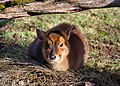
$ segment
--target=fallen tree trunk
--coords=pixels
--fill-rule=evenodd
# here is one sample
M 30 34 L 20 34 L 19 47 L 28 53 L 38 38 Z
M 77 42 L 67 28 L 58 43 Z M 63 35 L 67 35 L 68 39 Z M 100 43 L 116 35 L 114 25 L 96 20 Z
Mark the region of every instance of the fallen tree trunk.
M 63 13 L 78 12 L 79 12 L 84 10 L 98 8 L 114 7 L 120 7 L 120 0 L 47 0 L 43 1 L 43 0 L 42 1 L 30 3 L 23 5 L 11 7 L 6 8 L 2 11 L 0 13 L 0 19 L 6 18 L 7 19 L 15 18 L 19 17 L 30 16 L 44 14 L 60 13 Z

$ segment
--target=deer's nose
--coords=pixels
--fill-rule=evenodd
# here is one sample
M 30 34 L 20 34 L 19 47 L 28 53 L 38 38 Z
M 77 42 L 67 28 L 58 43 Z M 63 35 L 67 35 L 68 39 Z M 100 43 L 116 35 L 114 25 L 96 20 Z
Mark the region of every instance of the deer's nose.
M 56 56 L 52 55 L 50 55 L 50 60 L 55 60 L 56 58 Z

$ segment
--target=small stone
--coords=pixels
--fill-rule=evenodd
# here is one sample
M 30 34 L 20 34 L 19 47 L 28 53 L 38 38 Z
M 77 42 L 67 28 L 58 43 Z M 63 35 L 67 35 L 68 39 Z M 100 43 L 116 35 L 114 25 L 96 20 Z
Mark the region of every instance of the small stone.
M 95 86 L 95 84 L 90 82 L 85 82 L 85 86 Z
M 25 86 L 25 85 L 24 81 L 19 81 L 19 85 L 21 86 Z

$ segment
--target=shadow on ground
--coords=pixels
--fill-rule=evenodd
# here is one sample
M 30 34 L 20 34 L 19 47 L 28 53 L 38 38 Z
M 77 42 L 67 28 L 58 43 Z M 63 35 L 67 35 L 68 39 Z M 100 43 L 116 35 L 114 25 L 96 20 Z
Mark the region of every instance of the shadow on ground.
M 119 86 L 120 84 L 120 74 L 119 72 L 113 73 L 112 71 L 108 71 L 103 69 L 102 71 L 98 68 L 93 68 L 88 66 L 87 65 L 85 70 L 81 70 L 76 72 L 69 71 L 65 72 L 59 72 L 47 69 L 48 68 L 44 68 L 37 65 L 32 64 L 33 61 L 27 56 L 27 48 L 19 45 L 17 44 L 9 45 L 4 43 L 0 43 L 0 80 L 0 86 L 4 86 L 4 85 L 8 86 L 13 85 L 11 86 L 22 85 L 27 85 L 44 86 L 67 86 L 71 85 L 76 86 L 85 86 L 86 83 L 89 86 Z M 118 69 L 117 71 L 119 71 Z
M 11 19 L 7 20 L 9 19 L 1 19 L 0 17 L 0 31 L 3 31 L 7 29 L 5 27 L 7 26 L 5 25 L 11 22 Z
M 30 58 L 28 58 L 27 53 L 27 48 L 24 47 L 17 44 L 13 44 L 9 45 L 11 44 L 0 43 L 0 59 L 10 60 L 14 61 L 25 62 L 29 62 L 30 60 Z

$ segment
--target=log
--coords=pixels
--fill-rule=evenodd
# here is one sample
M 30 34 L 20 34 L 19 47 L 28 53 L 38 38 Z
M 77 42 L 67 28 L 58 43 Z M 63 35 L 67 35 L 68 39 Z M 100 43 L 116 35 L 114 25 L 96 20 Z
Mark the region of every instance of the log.
M 89 9 L 101 8 L 112 7 L 120 7 L 120 0 L 41 0 L 38 2 L 34 2 L 23 5 L 16 6 L 12 7 L 5 8 L 4 10 L 0 12 L 0 19 L 6 18 L 7 19 L 22 17 L 31 16 L 43 14 L 47 14 L 60 13 L 65 13 L 78 12 L 83 11 Z M 4 1 L 6 0 L 1 0 Z

